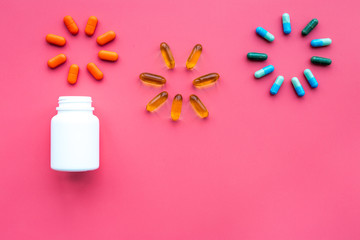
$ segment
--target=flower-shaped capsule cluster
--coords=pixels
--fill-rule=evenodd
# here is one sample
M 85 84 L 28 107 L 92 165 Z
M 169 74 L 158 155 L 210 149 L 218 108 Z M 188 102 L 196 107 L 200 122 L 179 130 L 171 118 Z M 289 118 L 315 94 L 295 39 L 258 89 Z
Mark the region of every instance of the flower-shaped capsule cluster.
M 304 75 L 312 89 L 318 87 L 318 83 L 316 79 L 310 69 L 304 69 Z M 291 33 L 291 28 L 290 17 L 288 13 L 284 13 L 282 16 L 283 32 L 287 35 Z M 310 45 L 315 48 L 327 46 L 331 44 L 332 40 L 329 38 L 323 38 L 321 39 L 315 39 L 310 42 Z M 255 32 L 269 42 L 275 41 L 274 35 L 269 32 L 261 27 L 257 27 Z M 301 97 L 305 95 L 305 92 L 298 78 L 294 76 L 291 81 L 297 95 Z M 260 78 L 265 76 L 271 73 L 275 69 L 273 65 L 268 65 L 254 73 L 255 78 Z M 246 55 L 248 59 L 254 61 L 264 61 L 268 58 L 267 54 L 263 53 L 250 52 Z M 329 65 L 332 63 L 331 59 L 317 56 L 313 56 L 310 60 L 312 64 L 321 65 Z M 273 95 L 277 94 L 281 86 L 284 81 L 284 77 L 279 75 L 270 89 L 270 93 Z M 318 19 L 312 19 L 304 28 L 301 33 L 304 36 L 308 35 L 318 24 Z
M 77 25 L 71 16 L 64 16 L 64 23 L 69 32 L 74 35 L 78 35 L 79 29 Z M 48 34 L 46 37 L 46 41 L 51 44 L 62 47 L 67 43 L 64 37 L 52 34 Z M 98 20 L 95 16 L 91 16 L 88 20 L 87 24 L 85 28 L 85 34 L 89 36 L 93 36 L 95 32 Z M 70 84 L 74 84 L 77 82 L 79 70 L 79 66 L 76 64 L 72 64 L 69 69 L 67 80 Z M 115 39 L 116 35 L 114 31 L 109 31 L 97 37 L 97 43 L 102 46 Z M 64 54 L 60 54 L 48 60 L 48 66 L 51 68 L 55 68 L 61 65 L 66 62 L 67 58 Z M 102 71 L 92 62 L 87 64 L 87 69 L 93 77 L 97 80 L 102 80 L 104 75 Z M 118 57 L 118 53 L 111 51 L 107 51 L 101 50 L 98 54 L 99 58 L 105 61 L 117 61 Z
M 210 73 L 199 77 L 193 80 L 193 85 L 197 88 L 201 88 L 207 86 L 213 85 L 217 82 L 219 78 L 219 74 L 215 73 Z M 197 95 L 191 94 L 189 97 L 189 101 L 196 114 L 201 118 L 207 118 L 209 114 L 207 109 Z M 162 76 L 150 73 L 141 73 L 139 77 L 142 82 L 148 85 L 161 86 L 166 85 L 166 79 Z M 166 102 L 168 98 L 168 94 L 165 90 L 155 96 L 152 100 L 150 100 L 146 107 L 146 111 L 152 112 L 156 110 Z M 167 43 L 164 42 L 160 44 L 160 50 L 163 58 L 168 69 L 172 69 L 175 68 L 175 61 L 172 53 Z M 173 99 L 171 111 L 171 119 L 175 121 L 179 120 L 181 113 L 182 108 L 183 98 L 181 94 L 176 94 Z M 202 51 L 202 45 L 198 44 L 195 45 L 186 62 L 186 66 L 189 71 L 194 68 L 201 55 Z

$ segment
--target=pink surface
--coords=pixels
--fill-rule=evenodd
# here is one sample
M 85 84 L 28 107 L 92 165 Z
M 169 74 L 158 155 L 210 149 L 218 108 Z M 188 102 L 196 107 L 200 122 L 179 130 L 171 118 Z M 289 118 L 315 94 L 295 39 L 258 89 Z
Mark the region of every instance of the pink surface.
M 1 56 L 0 75 L 2 82 L 0 90 L 1 129 L 0 148 L 1 171 L 0 192 L 0 239 L 189 239 L 309 240 L 360 239 L 360 168 L 359 127 L 360 115 L 359 46 L 360 28 L 359 2 L 353 1 L 259 1 L 102 1 L 66 1 L 4 1 L 0 2 Z M 49 164 L 50 118 L 56 114 L 57 98 L 62 95 L 88 95 L 93 97 L 96 115 L 101 119 L 101 167 L 98 171 L 74 174 L 51 171 Z M 176 93 L 182 93 L 185 100 L 181 122 L 173 123 L 169 118 L 171 100 L 156 114 L 147 114 L 145 104 L 161 90 L 142 85 L 137 76 L 145 71 L 164 75 L 168 80 L 165 88 L 172 99 Z M 192 89 L 193 78 L 210 72 L 218 72 L 221 76 L 219 83 L 214 87 L 203 90 Z M 210 116 L 206 121 L 196 117 L 189 105 L 188 96 L 195 92 L 209 109 Z M 159 51 L 159 43 L 166 40 L 173 51 L 177 68 L 172 71 L 166 70 Z M 201 43 L 204 50 L 196 69 L 187 72 L 183 64 L 195 43 Z M 67 32 L 61 19 L 69 13 L 79 25 L 80 33 L 74 37 Z M 89 15 L 96 15 L 100 21 L 94 37 L 88 38 L 83 32 Z M 101 62 L 96 55 L 100 49 L 117 51 L 121 59 L 115 63 Z M 106 75 L 102 82 L 95 81 L 86 70 L 86 64 L 93 60 Z M 68 58 L 67 63 L 53 71 L 46 66 L 47 59 L 64 52 Z M 66 82 L 68 68 L 73 62 L 80 66 L 79 82 L 73 87 Z M 96 45 L 96 36 L 113 29 L 117 34 L 115 41 L 103 47 Z M 67 43 L 63 48 L 51 46 L 44 41 L 48 32 L 66 37 Z M 301 72 L 309 66 L 320 83 L 318 89 L 310 89 Z M 264 63 L 246 61 L 246 54 L 249 50 L 269 53 L 269 59 Z M 333 65 L 326 67 L 312 66 L 308 60 L 314 55 L 332 57 Z M 275 35 L 275 41 L 270 44 L 254 34 L 256 26 L 263 26 Z M 281 15 L 287 11 L 291 17 L 293 31 L 288 37 L 282 34 Z M 311 49 L 310 39 L 331 37 L 334 43 L 327 48 Z M 315 16 L 321 22 L 308 37 L 301 37 L 300 30 Z M 297 75 L 307 94 L 301 99 L 296 96 L 289 81 Z M 277 96 L 271 97 L 268 91 L 276 77 L 281 74 L 286 79 Z M 261 79 L 255 80 L 252 73 L 268 64 L 275 65 L 275 72 Z

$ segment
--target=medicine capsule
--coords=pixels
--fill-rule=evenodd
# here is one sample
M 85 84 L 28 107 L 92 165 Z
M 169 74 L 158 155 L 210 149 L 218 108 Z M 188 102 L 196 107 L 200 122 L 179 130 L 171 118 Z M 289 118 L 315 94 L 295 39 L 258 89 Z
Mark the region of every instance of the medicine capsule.
M 47 42 L 54 45 L 60 46 L 64 46 L 66 43 L 66 42 L 65 38 L 57 35 L 51 34 L 47 34 L 46 39 Z
M 304 72 L 304 74 L 309 84 L 312 88 L 316 88 L 318 87 L 318 83 L 314 76 L 310 70 L 311 69 L 305 69 Z
M 71 16 L 65 16 L 64 18 L 64 22 L 68 30 L 71 34 L 76 35 L 78 33 L 79 29 L 75 22 Z
M 314 47 L 321 47 L 330 45 L 332 42 L 333 41 L 329 38 L 325 38 L 321 39 L 315 39 L 311 41 L 311 46 Z
M 302 31 L 302 35 L 305 36 L 309 34 L 317 25 L 318 24 L 318 20 L 314 18 L 314 19 L 311 20 Z
M 284 33 L 286 34 L 290 34 L 291 32 L 291 28 L 290 17 L 288 13 L 284 13 L 282 16 L 283 30 Z
M 186 64 L 187 69 L 191 69 L 195 67 L 196 63 L 197 63 L 202 52 L 202 45 L 200 44 L 196 44 L 192 50 L 189 57 L 188 58 Z
M 175 66 L 175 61 L 172 53 L 170 49 L 170 48 L 167 43 L 163 42 L 160 45 L 160 49 L 161 53 L 166 65 L 169 69 L 173 69 Z
M 90 16 L 87 22 L 87 24 L 85 28 L 85 34 L 88 36 L 92 36 L 94 34 L 98 21 L 98 19 L 94 16 Z
M 174 98 L 172 105 L 171 112 L 171 117 L 173 121 L 175 121 L 179 120 L 181 112 L 182 106 L 182 100 L 183 102 L 182 96 L 181 94 L 177 94 Z
M 165 91 L 164 91 L 160 93 L 151 100 L 149 102 L 146 107 L 146 110 L 150 112 L 152 112 L 159 108 L 168 98 L 168 93 Z
M 274 41 L 275 37 L 269 32 L 263 28 L 262 27 L 258 27 L 257 26 L 256 31 L 257 34 L 265 39 L 270 42 Z
M 87 63 L 87 69 L 96 80 L 100 80 L 103 79 L 103 74 L 97 66 L 93 63 L 89 63 L 88 65 Z
M 196 95 L 191 95 L 190 98 L 190 103 L 194 110 L 200 118 L 207 118 L 209 114 L 208 111 L 205 106 L 201 101 Z
M 100 51 L 99 51 L 98 55 L 100 59 L 107 61 L 117 61 L 118 59 L 118 54 L 115 52 L 102 50 Z
M 328 58 L 318 57 L 317 56 L 313 56 L 311 59 L 311 61 L 313 64 L 320 65 L 330 65 L 332 62 L 332 60 Z
M 305 92 L 297 77 L 293 77 L 291 81 L 292 81 L 293 86 L 298 96 L 301 97 L 305 95 Z
M 254 78 L 260 78 L 274 71 L 274 67 L 273 65 L 269 65 L 255 72 L 254 76 L 256 77 Z
M 92 17 L 89 17 L 87 24 L 85 28 L 85 31 L 86 35 L 91 36 L 94 34 L 97 24 L 98 20 L 95 16 L 90 16 Z
M 75 64 L 72 64 L 69 69 L 68 77 L 67 79 L 70 84 L 75 84 L 77 81 L 79 69 L 79 66 Z
M 214 84 L 219 78 L 219 74 L 215 73 L 210 73 L 205 75 L 204 75 L 197 78 L 193 81 L 193 85 L 196 87 L 202 87 L 207 86 L 211 84 Z
M 64 54 L 60 54 L 54 57 L 49 60 L 48 61 L 48 66 L 51 68 L 55 68 L 62 64 L 66 62 L 66 56 Z
M 282 76 L 278 76 L 271 88 L 270 91 L 270 92 L 272 95 L 276 95 L 278 92 L 280 88 L 284 81 L 284 77 Z
M 105 33 L 104 34 L 99 36 L 98 38 L 97 36 L 97 43 L 102 46 L 103 45 L 104 45 L 109 42 L 115 39 L 116 35 L 114 31 L 109 31 Z
M 139 77 L 143 82 L 148 84 L 160 86 L 165 84 L 166 83 L 166 79 L 163 77 L 159 75 L 148 73 L 141 73 Z
M 247 54 L 247 58 L 250 60 L 257 61 L 264 61 L 268 58 L 267 54 L 263 53 L 250 52 Z

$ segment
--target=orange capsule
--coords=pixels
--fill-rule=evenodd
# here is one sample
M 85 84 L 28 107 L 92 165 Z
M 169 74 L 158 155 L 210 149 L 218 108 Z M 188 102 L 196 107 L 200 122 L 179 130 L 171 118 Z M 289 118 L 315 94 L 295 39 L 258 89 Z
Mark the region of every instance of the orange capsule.
M 70 84 L 75 84 L 77 81 L 79 69 L 79 66 L 75 64 L 72 64 L 69 69 L 68 77 L 67 79 Z
M 94 34 L 97 24 L 98 21 L 96 17 L 95 16 L 91 16 L 88 20 L 85 30 L 86 35 L 91 36 Z
M 71 34 L 76 35 L 78 33 L 79 29 L 75 22 L 71 16 L 65 16 L 64 18 L 64 22 L 68 30 Z
M 100 51 L 99 51 L 98 55 L 100 59 L 108 61 L 117 61 L 118 59 L 118 54 L 115 52 L 102 50 Z
M 99 80 L 103 79 L 103 74 L 97 66 L 93 63 L 89 63 L 87 66 L 88 71 L 90 72 L 93 77 L 97 80 Z
M 116 35 L 114 31 L 109 31 L 105 33 L 104 34 L 99 36 L 98 38 L 97 36 L 97 43 L 100 45 L 104 45 L 109 42 L 115 39 Z
M 48 34 L 46 37 L 46 41 L 51 44 L 59 46 L 63 46 L 67 43 L 66 42 L 65 38 L 57 35 L 52 34 Z
M 66 62 L 66 56 L 64 54 L 60 54 L 54 57 L 49 60 L 48 61 L 48 66 L 51 68 L 55 68 L 62 64 Z

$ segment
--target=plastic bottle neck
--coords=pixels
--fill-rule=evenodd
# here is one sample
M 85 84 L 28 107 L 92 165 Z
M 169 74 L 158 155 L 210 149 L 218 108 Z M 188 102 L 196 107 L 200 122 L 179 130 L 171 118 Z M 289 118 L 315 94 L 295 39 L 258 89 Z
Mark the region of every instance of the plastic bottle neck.
M 91 113 L 94 109 L 91 104 L 92 102 L 91 97 L 85 96 L 60 96 L 58 101 L 59 105 L 56 109 L 57 110 L 62 112 L 63 111 L 91 111 Z

